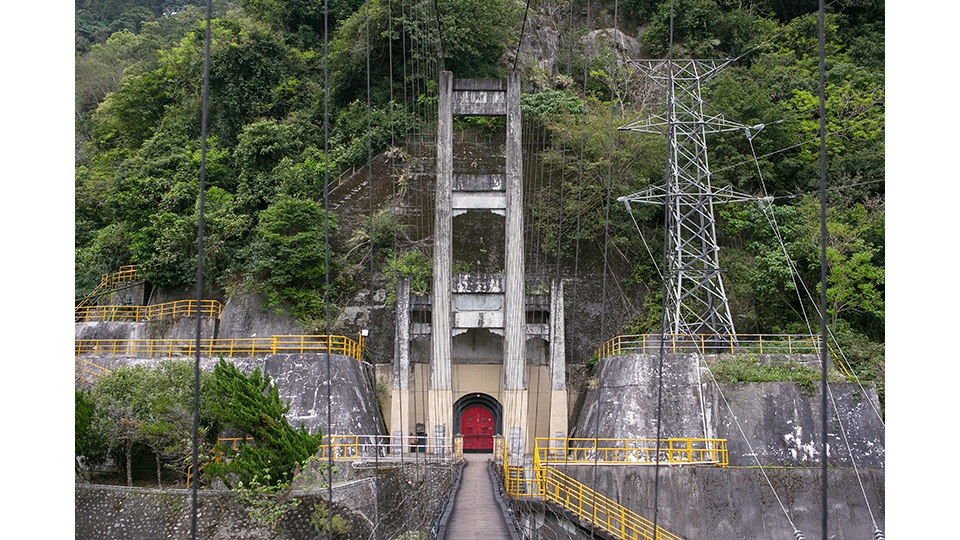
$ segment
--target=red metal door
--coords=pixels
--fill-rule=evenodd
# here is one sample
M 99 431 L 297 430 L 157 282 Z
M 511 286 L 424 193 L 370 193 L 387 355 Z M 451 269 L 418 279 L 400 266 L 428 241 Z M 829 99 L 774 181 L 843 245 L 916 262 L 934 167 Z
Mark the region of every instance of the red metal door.
M 487 408 L 479 405 L 475 405 L 468 408 L 463 412 L 460 423 L 460 430 L 464 437 L 463 442 L 464 451 L 481 452 L 493 452 L 494 421 L 492 414 Z

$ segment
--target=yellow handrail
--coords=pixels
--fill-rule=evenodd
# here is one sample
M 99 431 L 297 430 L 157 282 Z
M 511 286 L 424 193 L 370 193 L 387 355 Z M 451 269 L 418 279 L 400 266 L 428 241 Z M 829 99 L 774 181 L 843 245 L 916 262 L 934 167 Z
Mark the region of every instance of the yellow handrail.
M 129 281 L 136 281 L 138 277 L 138 265 L 124 265 L 119 268 L 118 272 L 110 274 L 102 274 L 101 278 L 100 287 L 105 288 L 111 288 L 121 283 Z
M 200 352 L 204 355 L 212 357 L 222 355 L 229 358 L 244 356 L 249 358 L 259 354 L 292 353 L 302 354 L 307 353 L 329 352 L 333 354 L 341 354 L 361 360 L 363 351 L 362 338 L 358 341 L 342 336 L 306 335 L 285 335 L 262 338 L 220 338 L 200 340 Z M 189 339 L 159 339 L 151 340 L 127 339 L 125 340 L 75 340 L 77 356 L 84 355 L 137 356 L 191 356 L 196 354 L 197 340 Z
M 538 476 L 539 490 L 545 500 L 553 502 L 576 515 L 578 519 L 586 521 L 618 538 L 625 539 L 662 540 L 682 540 L 682 538 L 659 527 L 654 528 L 653 523 L 575 480 L 551 467 L 541 467 Z
M 89 305 L 92 300 L 107 290 L 111 289 L 121 283 L 128 281 L 136 281 L 138 278 L 137 265 L 127 265 L 120 267 L 119 271 L 112 274 L 102 274 L 100 284 L 76 304 L 77 308 Z
M 194 316 L 199 312 L 200 316 L 204 316 L 219 319 L 223 305 L 218 300 L 202 300 L 197 309 L 197 300 L 182 300 L 166 303 L 143 306 L 122 305 L 112 306 L 79 306 L 75 308 L 75 322 L 104 321 L 117 321 L 140 322 Z
M 535 452 L 537 461 L 542 464 L 591 464 L 627 464 L 632 465 L 656 463 L 659 452 L 659 463 L 674 465 L 712 465 L 724 467 L 729 464 L 728 452 L 725 439 L 691 438 L 681 438 L 661 439 L 658 447 L 656 439 L 640 438 L 537 438 L 535 442 Z
M 706 464 L 725 467 L 728 462 L 725 439 L 685 438 L 661 439 L 658 445 L 656 439 L 584 439 L 536 438 L 534 448 L 533 467 L 510 466 L 505 447 L 501 457 L 503 461 L 505 489 L 507 495 L 517 498 L 539 498 L 558 504 L 575 515 L 618 538 L 638 540 L 680 540 L 677 536 L 657 526 L 655 536 L 653 523 L 585 486 L 581 483 L 557 470 L 553 465 L 600 464 L 632 464 L 655 463 L 658 450 L 661 463 L 688 465 Z
M 764 353 L 809 354 L 819 353 L 821 340 L 819 335 L 767 334 L 731 334 L 727 335 L 711 334 L 668 334 L 663 336 L 663 347 L 666 352 L 674 353 L 697 352 L 704 354 L 749 352 Z M 630 353 L 658 353 L 661 346 L 661 334 L 647 334 L 645 335 L 627 335 L 617 336 L 599 346 L 593 353 L 600 358 Z
M 77 372 L 76 377 L 77 381 L 92 382 L 98 378 L 107 375 L 112 371 L 78 356 L 76 358 L 76 366 Z
M 743 353 L 820 354 L 821 335 L 769 335 L 765 334 L 691 335 L 670 334 L 664 336 L 664 351 L 672 353 L 681 353 L 698 352 L 702 354 L 729 353 Z M 654 353 L 660 351 L 660 334 L 647 334 L 645 335 L 627 335 L 617 336 L 600 345 L 594 352 L 594 356 L 599 359 L 630 353 Z M 852 378 L 850 371 L 828 343 L 828 350 L 838 370 L 847 378 Z

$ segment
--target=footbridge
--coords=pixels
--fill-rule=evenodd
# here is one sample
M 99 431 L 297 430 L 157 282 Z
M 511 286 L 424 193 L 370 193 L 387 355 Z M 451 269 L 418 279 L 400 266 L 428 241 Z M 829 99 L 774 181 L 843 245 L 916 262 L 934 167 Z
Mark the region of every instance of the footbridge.
M 462 436 L 456 436 L 451 447 L 428 446 L 423 439 L 379 436 L 335 435 L 326 438 L 319 454 L 322 460 L 360 464 L 412 463 L 420 461 L 465 461 L 465 466 L 448 515 L 443 519 L 438 538 L 468 538 L 480 531 L 490 540 L 519 538 L 516 525 L 497 498 L 498 482 L 508 500 L 539 500 L 555 508 L 557 512 L 587 530 L 599 531 L 609 538 L 640 540 L 682 540 L 679 536 L 655 525 L 651 521 L 566 474 L 561 469 L 568 466 L 695 466 L 726 467 L 729 462 L 726 439 L 684 438 L 660 439 L 589 439 L 537 438 L 534 454 L 519 464 L 510 463 L 502 437 L 495 437 L 495 451 L 491 454 L 463 454 Z M 492 459 L 496 472 L 495 480 L 490 477 L 487 466 Z

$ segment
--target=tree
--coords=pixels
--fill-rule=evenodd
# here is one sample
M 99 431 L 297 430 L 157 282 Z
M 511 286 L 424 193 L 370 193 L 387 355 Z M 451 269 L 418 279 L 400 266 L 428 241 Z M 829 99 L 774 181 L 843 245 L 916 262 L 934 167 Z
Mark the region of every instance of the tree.
M 75 454 L 77 458 L 83 457 L 87 465 L 100 462 L 106 457 L 107 443 L 93 428 L 93 423 L 95 407 L 95 401 L 89 390 L 84 389 L 75 391 Z M 76 465 L 77 472 L 81 473 L 81 466 L 78 458 Z
M 322 313 L 328 259 L 333 260 L 326 247 L 327 227 L 332 236 L 337 227 L 335 220 L 325 212 L 320 204 L 312 200 L 291 197 L 281 193 L 275 202 L 260 213 L 254 239 L 246 258 L 250 263 L 250 270 L 256 281 L 262 284 L 261 290 L 269 296 L 272 306 L 288 303 L 297 317 L 309 317 Z
M 884 272 L 879 248 L 872 244 L 870 238 L 875 235 L 873 229 L 883 226 L 877 214 L 869 214 L 864 204 L 854 204 L 846 208 L 827 208 L 827 235 L 826 258 L 828 275 L 826 293 L 829 324 L 832 333 L 837 334 L 839 320 L 849 313 L 867 314 L 882 319 L 884 312 Z M 819 223 L 819 217 L 814 218 L 815 205 L 811 203 L 806 207 L 808 224 Z M 815 241 L 811 239 L 813 245 L 820 246 L 818 235 Z M 817 291 L 819 295 L 821 287 L 818 282 Z M 819 234 L 819 226 L 815 229 L 809 226 Z
M 140 427 L 144 421 L 145 414 L 143 397 L 149 390 L 144 367 L 124 368 L 116 370 L 109 376 L 100 379 L 95 387 L 96 404 L 96 415 L 93 428 L 108 442 L 108 450 L 110 454 L 119 458 L 125 465 L 127 487 L 133 485 L 132 464 L 134 445 L 142 442 L 142 433 Z
M 192 454 L 193 420 L 193 365 L 189 362 L 166 361 L 153 369 L 142 366 L 120 368 L 98 380 L 91 395 L 94 407 L 91 422 L 92 434 L 107 441 L 107 451 L 117 461 L 125 464 L 127 486 L 132 486 L 133 478 L 132 464 L 135 450 L 142 448 L 154 453 L 158 484 L 164 467 L 169 466 L 183 471 L 185 457 Z M 201 377 L 201 397 L 205 393 L 207 375 Z
M 291 481 L 297 468 L 302 467 L 319 449 L 322 439 L 321 432 L 311 435 L 304 427 L 294 430 L 284 416 L 290 407 L 280 399 L 276 385 L 271 384 L 270 377 L 257 368 L 248 376 L 234 365 L 222 359 L 215 366 L 211 388 L 210 413 L 219 425 L 239 435 L 242 441 L 237 452 L 231 448 L 220 448 L 227 459 L 207 466 L 207 471 L 219 477 L 229 485 L 258 485 L 275 488 Z

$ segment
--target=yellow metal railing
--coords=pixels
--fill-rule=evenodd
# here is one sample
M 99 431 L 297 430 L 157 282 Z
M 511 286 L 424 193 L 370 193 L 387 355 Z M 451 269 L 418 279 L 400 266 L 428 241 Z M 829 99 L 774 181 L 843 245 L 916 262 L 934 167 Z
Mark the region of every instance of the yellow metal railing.
M 538 481 L 540 494 L 545 500 L 558 504 L 581 520 L 586 521 L 620 539 L 667 540 L 683 540 L 680 536 L 671 533 L 658 526 L 655 530 L 652 522 L 635 513 L 568 476 L 551 467 L 539 467 L 538 472 Z
M 664 351 L 672 353 L 697 352 L 704 354 L 751 352 L 759 353 L 812 354 L 819 353 L 821 340 L 819 335 L 785 335 L 741 334 L 719 335 L 714 334 L 692 335 L 669 334 L 662 337 Z M 656 334 L 617 336 L 595 349 L 594 354 L 599 358 L 630 353 L 658 353 L 661 346 L 661 334 Z
M 110 274 L 102 274 L 100 285 L 101 288 L 111 288 L 122 283 L 130 281 L 137 281 L 138 277 L 138 267 L 135 265 L 124 265 L 126 266 L 121 266 L 117 272 Z
M 673 465 L 711 465 L 726 467 L 729 463 L 726 439 L 684 438 L 661 439 L 659 449 L 655 439 L 623 438 L 619 439 L 609 438 L 592 439 L 584 438 L 536 438 L 535 451 L 539 463 L 543 465 L 560 464 L 574 465 L 579 464 L 627 464 L 631 465 L 656 463 L 659 454 L 659 463 Z
M 216 300 L 201 300 L 198 310 L 197 300 L 183 300 L 145 306 L 120 305 L 114 306 L 80 306 L 75 308 L 75 322 L 104 321 L 124 321 L 137 322 L 194 316 L 199 312 L 200 316 L 219 318 L 222 310 L 222 304 Z
M 663 341 L 664 351 L 672 353 L 697 352 L 703 354 L 730 353 L 739 353 L 820 354 L 821 335 L 776 335 L 754 334 L 733 334 L 731 335 L 665 335 Z M 596 359 L 631 353 L 659 353 L 661 341 L 659 334 L 617 336 L 598 347 L 594 352 Z M 850 371 L 828 343 L 828 350 L 838 370 L 848 378 L 852 378 Z
M 77 308 L 88 305 L 99 295 L 119 284 L 130 281 L 137 281 L 138 277 L 137 266 L 135 265 L 120 266 L 119 271 L 111 274 L 102 274 L 100 283 L 96 288 L 75 304 Z
M 533 466 L 511 466 L 504 447 L 502 457 L 506 495 L 516 498 L 539 498 L 558 504 L 581 520 L 588 522 L 617 538 L 637 540 L 679 540 L 681 538 L 657 526 L 655 535 L 651 522 L 557 470 L 554 465 L 599 464 L 633 464 L 656 463 L 658 451 L 660 462 L 670 464 L 727 466 L 728 460 L 725 439 L 684 438 L 662 439 L 658 445 L 655 439 L 581 439 L 537 438 L 534 447 Z
M 111 370 L 93 363 L 78 356 L 76 359 L 76 378 L 78 381 L 82 381 L 90 383 L 103 376 L 110 374 Z
M 294 354 L 329 352 L 333 354 L 341 354 L 361 360 L 363 350 L 363 336 L 355 340 L 342 336 L 304 335 L 284 335 L 261 338 L 231 338 L 201 339 L 199 343 L 200 353 L 205 356 L 214 357 L 221 355 L 228 358 L 239 357 L 252 357 L 258 355 L 283 353 Z M 170 339 L 134 340 L 75 340 L 76 355 L 143 356 L 194 356 L 197 350 L 197 340 L 189 339 Z

